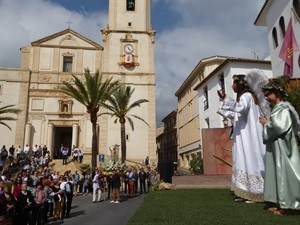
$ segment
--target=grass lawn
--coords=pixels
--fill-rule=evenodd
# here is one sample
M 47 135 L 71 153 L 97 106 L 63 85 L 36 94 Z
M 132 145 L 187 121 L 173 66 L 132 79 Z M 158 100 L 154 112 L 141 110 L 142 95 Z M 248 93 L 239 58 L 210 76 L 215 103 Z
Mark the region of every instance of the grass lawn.
M 287 225 L 300 225 L 300 215 L 286 216 L 279 216 L 271 213 L 264 209 L 265 203 L 259 203 L 249 204 L 241 202 L 235 202 L 231 191 L 227 189 L 178 189 L 176 190 L 167 190 L 153 191 L 147 194 L 143 204 L 129 221 L 128 225 L 217 225 Z

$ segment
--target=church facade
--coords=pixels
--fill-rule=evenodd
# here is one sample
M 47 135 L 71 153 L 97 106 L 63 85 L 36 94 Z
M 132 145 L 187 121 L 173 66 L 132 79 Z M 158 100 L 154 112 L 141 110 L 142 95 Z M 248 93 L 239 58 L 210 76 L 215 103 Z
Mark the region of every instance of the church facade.
M 134 119 L 134 130 L 126 123 L 127 159 L 140 163 L 148 155 L 153 163 L 156 159 L 155 88 L 154 55 L 155 32 L 151 25 L 151 1 L 117 0 L 109 0 L 109 15 L 107 27 L 101 30 L 104 46 L 99 45 L 71 29 L 67 29 L 33 42 L 29 45 L 21 48 L 21 68 L 0 68 L 0 96 L 1 106 L 12 104 L 23 111 L 17 116 L 17 121 L 8 123 L 12 131 L 0 125 L 0 144 L 8 146 L 12 145 L 24 147 L 27 143 L 30 147 L 37 145 L 46 145 L 50 151 L 53 158 L 58 158 L 60 154 L 60 148 L 62 144 L 70 148 L 74 145 L 83 150 L 85 158 L 89 158 L 91 152 L 92 136 L 92 128 L 88 113 L 83 105 L 59 91 L 62 82 L 72 82 L 72 74 L 83 79 L 84 68 L 89 68 L 91 75 L 99 69 L 104 79 L 112 77 L 126 85 L 132 86 L 135 90 L 132 100 L 145 99 L 150 101 L 141 105 L 141 107 L 130 112 L 141 117 L 148 123 L 149 127 L 141 121 Z M 98 142 L 99 154 L 109 155 L 111 146 L 120 145 L 120 123 L 114 123 L 115 118 L 101 115 L 98 119 Z

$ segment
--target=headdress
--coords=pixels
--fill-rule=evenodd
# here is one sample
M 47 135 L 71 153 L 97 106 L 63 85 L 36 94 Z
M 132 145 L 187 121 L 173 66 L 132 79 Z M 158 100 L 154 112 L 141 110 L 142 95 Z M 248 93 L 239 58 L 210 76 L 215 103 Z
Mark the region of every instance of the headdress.
M 276 81 L 272 81 L 268 83 L 263 86 L 262 85 L 262 89 L 263 91 L 272 90 L 274 91 L 275 90 L 280 92 L 281 93 L 283 97 L 287 97 L 288 95 L 286 91 L 284 86 L 283 85 Z
M 234 81 L 234 82 L 238 82 L 237 83 L 242 85 L 247 86 L 247 82 L 245 80 L 246 75 L 242 74 L 234 74 L 232 78 Z

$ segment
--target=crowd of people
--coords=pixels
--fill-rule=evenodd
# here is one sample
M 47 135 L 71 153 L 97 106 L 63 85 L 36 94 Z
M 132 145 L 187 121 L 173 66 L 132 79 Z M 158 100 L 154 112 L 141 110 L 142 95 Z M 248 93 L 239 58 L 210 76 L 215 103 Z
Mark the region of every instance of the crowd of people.
M 55 172 L 49 167 L 45 167 L 40 169 L 35 168 L 26 170 L 22 169 L 17 174 L 15 178 L 9 177 L 4 174 L 2 174 L 0 181 L 0 218 L 1 224 L 10 225 L 25 225 L 29 224 L 38 225 L 47 223 L 49 218 L 53 216 L 53 220 L 62 219 L 65 217 L 69 217 L 70 213 L 73 195 L 74 183 L 72 174 L 68 170 L 64 175 L 60 175 L 59 172 Z
M 111 200 L 111 203 L 120 203 L 120 192 L 125 195 L 127 195 L 131 198 L 138 194 L 144 194 L 148 192 L 151 188 L 151 186 L 155 185 L 159 180 L 160 182 L 160 177 L 156 169 L 148 169 L 151 167 L 147 167 L 147 171 L 142 167 L 138 169 L 134 167 L 130 166 L 124 171 L 120 171 L 119 169 L 115 169 L 112 173 L 108 174 L 104 174 L 101 169 L 96 168 L 92 173 L 89 169 L 82 174 L 82 184 L 78 186 L 79 190 L 82 191 L 83 196 L 89 195 L 93 195 L 93 204 L 102 200 L 107 199 Z M 105 193 L 108 197 L 100 197 Z
M 52 160 L 50 154 L 46 145 L 43 146 L 43 147 L 36 145 L 30 151 L 30 147 L 26 144 L 23 150 L 21 146 L 19 146 L 16 148 L 12 144 L 8 151 L 5 145 L 2 146 L 0 153 L 0 173 L 8 178 L 8 179 L 14 174 L 21 169 L 27 171 L 27 170 L 32 171 L 48 167 L 49 163 Z M 4 168 L 5 164 L 7 166 Z
M 0 224 L 9 225 L 38 225 L 45 224 L 50 221 L 62 220 L 69 217 L 71 210 L 73 197 L 92 195 L 92 202 L 95 203 L 108 200 L 112 203 L 120 203 L 122 200 L 122 195 L 128 195 L 130 199 L 137 194 L 143 194 L 149 191 L 150 187 L 159 181 L 159 176 L 155 170 L 145 172 L 143 168 L 137 169 L 134 167 L 128 167 L 126 171 L 114 170 L 112 174 L 105 176 L 100 167 L 93 170 L 89 169 L 80 173 L 77 171 L 72 172 L 68 169 L 61 175 L 59 171 L 55 171 L 54 165 L 48 161 L 40 160 L 46 157 L 50 159 L 49 152 L 40 150 L 38 145 L 36 150 L 31 149 L 26 153 L 17 151 L 17 154 L 10 150 L 5 155 L 6 149 L 4 145 L 0 154 L 2 163 L 0 183 Z M 16 164 L 13 172 L 10 164 Z M 76 160 L 73 153 L 72 155 L 73 160 Z M 25 157 L 21 156 L 25 153 Z
M 271 212 L 278 215 L 289 214 L 299 214 L 300 210 L 300 157 L 297 140 L 300 136 L 300 124 L 299 115 L 290 103 L 283 101 L 287 95 L 284 86 L 276 80 L 270 81 L 258 71 L 252 71 L 246 75 L 242 74 L 233 76 L 233 90 L 236 94 L 236 99 L 231 98 L 223 90 L 217 91 L 222 104 L 218 113 L 224 117 L 231 119 L 232 123 L 232 136 L 233 141 L 232 156 L 232 190 L 235 195 L 235 201 L 249 203 L 262 202 L 266 202 L 266 209 Z

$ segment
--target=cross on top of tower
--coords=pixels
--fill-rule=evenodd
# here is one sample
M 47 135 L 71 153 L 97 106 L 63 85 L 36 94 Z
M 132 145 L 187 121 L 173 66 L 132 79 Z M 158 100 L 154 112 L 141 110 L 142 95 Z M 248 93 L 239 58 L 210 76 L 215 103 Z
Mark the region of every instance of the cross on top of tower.
M 70 20 L 66 22 L 68 25 L 68 29 L 70 29 L 70 26 L 72 23 Z

